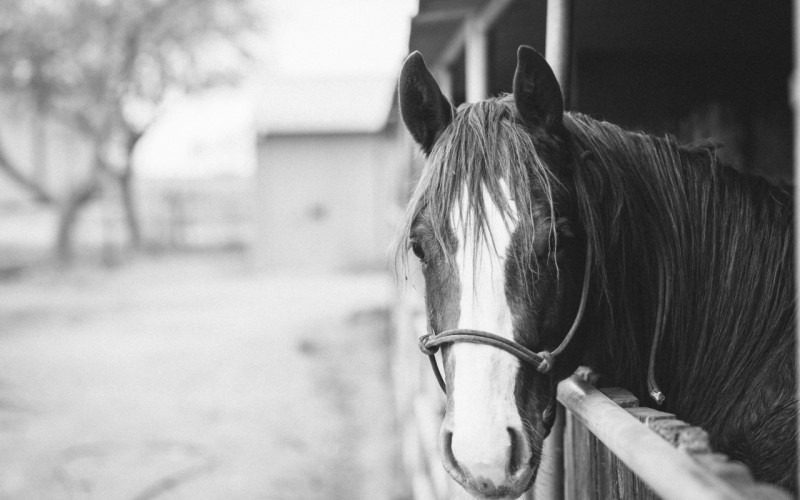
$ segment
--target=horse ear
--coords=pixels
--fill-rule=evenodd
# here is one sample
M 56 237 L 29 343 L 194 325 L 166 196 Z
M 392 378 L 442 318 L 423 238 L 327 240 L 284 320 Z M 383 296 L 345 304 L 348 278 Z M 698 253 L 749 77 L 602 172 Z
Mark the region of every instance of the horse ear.
M 514 77 L 513 86 L 513 94 L 518 111 L 525 122 L 530 125 L 551 129 L 562 123 L 564 109 L 563 98 L 558 82 L 551 68 L 544 58 L 535 50 L 528 46 L 519 46 L 517 54 L 517 66 Z
M 404 123 L 414 139 L 421 147 L 425 155 L 429 154 L 436 140 L 440 134 L 453 119 L 453 107 L 442 93 L 438 85 L 428 69 L 420 53 L 415 51 L 406 58 L 401 71 L 399 83 L 399 106 Z

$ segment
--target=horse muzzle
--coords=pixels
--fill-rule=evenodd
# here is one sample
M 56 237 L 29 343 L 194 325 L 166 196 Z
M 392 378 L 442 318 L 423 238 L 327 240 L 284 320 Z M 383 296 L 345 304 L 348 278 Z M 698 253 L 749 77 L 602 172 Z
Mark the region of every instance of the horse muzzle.
M 531 485 L 535 477 L 537 467 L 530 466 L 530 452 L 524 436 L 519 430 L 507 428 L 507 439 L 499 444 L 493 439 L 496 445 L 492 452 L 479 454 L 465 453 L 453 444 L 454 433 L 443 426 L 440 436 L 440 443 L 444 468 L 468 492 L 481 498 L 502 499 L 515 499 L 522 495 Z

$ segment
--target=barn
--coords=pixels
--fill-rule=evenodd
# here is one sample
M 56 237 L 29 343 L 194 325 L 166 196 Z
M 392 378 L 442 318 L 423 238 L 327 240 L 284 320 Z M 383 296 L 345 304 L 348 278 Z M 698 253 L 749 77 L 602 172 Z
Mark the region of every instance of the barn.
M 788 81 L 792 66 L 791 2 L 784 0 L 765 2 L 710 0 L 701 2 L 616 0 L 603 2 L 584 0 L 565 1 L 473 0 L 456 3 L 444 0 L 420 0 L 419 14 L 413 19 L 409 49 L 420 51 L 455 104 L 474 101 L 503 92 L 509 92 L 516 61 L 515 52 L 518 45 L 529 44 L 550 59 L 558 53 L 568 65 L 558 69 L 567 93 L 567 107 L 630 128 L 657 134 L 671 133 L 684 142 L 713 139 L 725 142 L 724 158 L 761 173 L 786 178 L 791 175 L 792 139 Z
M 394 103 L 395 83 L 393 78 L 336 78 L 268 81 L 260 89 L 262 99 L 258 109 L 258 147 L 255 261 L 260 268 L 269 270 L 300 269 L 317 271 L 382 269 L 386 266 L 388 250 L 394 231 L 392 222 L 394 188 L 404 157 Z

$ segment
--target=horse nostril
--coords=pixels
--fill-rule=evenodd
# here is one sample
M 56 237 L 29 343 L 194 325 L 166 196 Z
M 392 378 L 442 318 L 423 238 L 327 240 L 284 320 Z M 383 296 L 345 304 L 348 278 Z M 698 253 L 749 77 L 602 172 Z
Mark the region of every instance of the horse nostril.
M 442 432 L 441 442 L 442 456 L 445 468 L 449 473 L 461 476 L 462 472 L 453 453 L 452 448 L 453 433 L 449 431 Z
M 507 427 L 507 431 L 509 435 L 510 441 L 508 469 L 509 476 L 513 476 L 520 468 L 524 466 L 525 460 L 525 440 L 524 436 L 520 430 L 511 427 Z

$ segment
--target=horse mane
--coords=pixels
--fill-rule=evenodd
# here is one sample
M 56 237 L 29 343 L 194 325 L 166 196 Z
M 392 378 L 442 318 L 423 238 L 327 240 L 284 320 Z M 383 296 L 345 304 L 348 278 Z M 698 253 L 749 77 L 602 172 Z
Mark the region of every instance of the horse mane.
M 462 207 L 463 228 L 473 227 L 476 246 L 482 238 L 493 244 L 491 232 L 486 219 L 486 204 L 490 201 L 498 207 L 507 225 L 516 225 L 528 252 L 533 248 L 536 219 L 545 215 L 550 221 L 551 233 L 555 236 L 554 193 L 566 188 L 542 158 L 540 141 L 553 141 L 545 137 L 535 138 L 523 127 L 512 96 L 504 95 L 479 102 L 459 106 L 453 120 L 438 139 L 426 161 L 425 167 L 409 202 L 404 221 L 395 244 L 395 263 L 405 269 L 409 239 L 415 225 L 424 212 L 435 238 L 442 250 L 447 249 L 453 225 L 452 216 L 454 207 Z M 532 186 L 536 186 L 539 197 L 530 191 Z M 546 207 L 541 206 L 540 198 L 544 200 Z M 514 207 L 509 203 L 508 196 L 514 203 Z M 503 182 L 509 191 L 504 191 Z
M 573 174 L 581 222 L 595 257 L 592 273 L 599 302 L 590 323 L 606 332 L 603 357 L 615 360 L 610 367 L 616 383 L 635 385 L 627 388 L 644 395 L 644 375 L 654 331 L 660 328 L 663 333 L 656 374 L 667 394 L 667 408 L 697 425 L 714 426 L 729 409 L 717 401 L 739 401 L 766 364 L 783 362 L 775 358 L 794 355 L 794 298 L 793 275 L 792 195 L 788 187 L 774 185 L 762 178 L 740 173 L 719 161 L 712 146 L 679 146 L 673 137 L 661 138 L 634 132 L 578 114 L 566 114 L 564 122 L 575 156 L 583 159 Z M 790 361 L 785 368 L 793 382 L 793 365 Z M 794 383 L 787 383 L 786 392 L 793 393 Z

